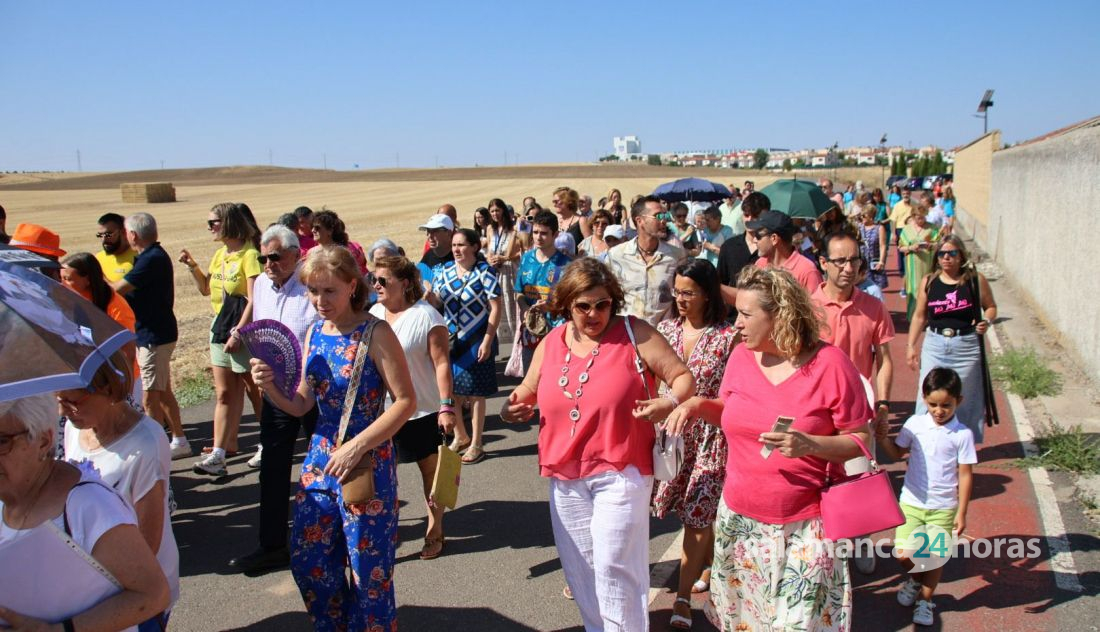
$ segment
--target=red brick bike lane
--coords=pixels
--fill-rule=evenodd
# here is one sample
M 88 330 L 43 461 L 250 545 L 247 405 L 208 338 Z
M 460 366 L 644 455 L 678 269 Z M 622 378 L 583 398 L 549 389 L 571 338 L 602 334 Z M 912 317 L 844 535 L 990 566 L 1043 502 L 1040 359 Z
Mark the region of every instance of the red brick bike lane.
M 974 490 L 967 518 L 967 534 L 976 539 L 1002 543 L 1000 555 L 949 560 L 934 599 L 936 618 L 933 629 L 1007 632 L 1017 630 L 1056 630 L 1055 616 L 1047 609 L 1059 593 L 1049 561 L 1049 552 L 1042 528 L 1036 496 L 1026 470 L 1016 467 L 1016 460 L 1024 456 L 1013 417 L 1003 393 L 996 393 L 1001 423 L 986 430 L 985 441 L 978 449 L 979 462 L 974 468 Z M 896 593 L 905 573 L 892 557 L 878 558 L 874 574 L 864 576 L 853 569 L 853 630 L 878 632 L 914 628 L 911 609 L 897 604 Z M 899 295 L 900 278 L 891 275 L 885 301 L 894 319 L 897 336 L 890 346 L 894 369 L 891 418 L 893 432 L 913 413 L 919 375 L 905 364 L 908 324 L 905 317 L 905 301 Z M 650 606 L 651 627 L 655 630 L 667 630 L 674 596 L 676 573 L 672 576 Z M 1031 540 L 1041 553 L 1035 559 L 1014 559 L 1007 556 L 1009 542 Z M 714 630 L 701 611 L 708 594 L 693 595 L 694 630 Z M 905 470 L 904 463 L 885 463 L 899 493 Z M 892 540 L 892 530 L 873 536 Z M 976 553 L 984 553 L 984 545 L 977 546 Z M 888 556 L 893 548 L 886 546 Z

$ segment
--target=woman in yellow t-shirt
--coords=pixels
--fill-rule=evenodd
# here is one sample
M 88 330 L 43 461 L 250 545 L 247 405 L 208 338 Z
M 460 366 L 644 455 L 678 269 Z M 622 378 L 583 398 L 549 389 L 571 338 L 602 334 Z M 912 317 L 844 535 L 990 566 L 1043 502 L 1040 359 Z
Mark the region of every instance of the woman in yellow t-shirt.
M 238 302 L 228 297 L 244 297 L 246 301 L 236 325 L 241 326 L 251 321 L 253 286 L 254 280 L 262 271 L 254 241 L 257 231 L 240 204 L 220 203 L 211 208 L 207 223 L 214 240 L 223 244 L 215 253 L 207 272 L 203 272 L 187 250 L 182 250 L 178 260 L 188 266 L 199 291 L 210 298 L 215 321 L 223 308 L 231 308 Z M 210 351 L 216 398 L 214 417 L 214 445 L 209 453 L 193 465 L 194 472 L 216 476 L 226 476 L 225 457 L 238 452 L 237 436 L 246 391 L 251 384 L 249 377 L 249 356 L 234 329 L 225 342 L 215 342 L 211 332 Z

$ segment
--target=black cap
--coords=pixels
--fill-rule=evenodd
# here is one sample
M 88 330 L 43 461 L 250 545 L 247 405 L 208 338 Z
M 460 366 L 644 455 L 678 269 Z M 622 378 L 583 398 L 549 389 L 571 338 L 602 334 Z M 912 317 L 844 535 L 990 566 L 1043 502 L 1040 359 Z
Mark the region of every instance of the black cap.
M 779 235 L 782 239 L 789 239 L 797 230 L 791 218 L 787 214 L 774 210 L 769 210 L 761 213 L 757 219 L 746 221 L 745 226 L 751 230 L 765 229 L 772 233 Z

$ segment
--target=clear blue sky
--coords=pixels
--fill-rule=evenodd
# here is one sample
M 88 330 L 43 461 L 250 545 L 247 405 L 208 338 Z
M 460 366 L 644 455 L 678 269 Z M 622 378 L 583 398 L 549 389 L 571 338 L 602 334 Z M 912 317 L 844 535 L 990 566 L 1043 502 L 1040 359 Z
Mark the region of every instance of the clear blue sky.
M 989 124 L 1014 143 L 1100 113 L 1100 1 L 1058 2 L 762 2 L 489 2 L 35 2 L 0 0 L 0 170 L 75 170 L 78 148 L 86 171 L 224 165 L 267 164 L 298 166 L 339 168 L 408 166 L 459 165 L 519 163 L 590 160 L 610 152 L 612 135 L 637 134 L 645 151 L 764 146 L 792 148 L 876 143 L 884 131 L 893 143 L 958 145 L 981 133 L 981 120 L 971 116 L 984 89 L 996 88 Z

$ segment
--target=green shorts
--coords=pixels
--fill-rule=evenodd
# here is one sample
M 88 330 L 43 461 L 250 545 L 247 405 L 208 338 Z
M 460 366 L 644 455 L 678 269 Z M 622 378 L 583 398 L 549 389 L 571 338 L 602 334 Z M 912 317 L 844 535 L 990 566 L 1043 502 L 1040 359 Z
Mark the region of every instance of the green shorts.
M 252 357 L 245 348 L 242 342 L 240 343 L 237 350 L 231 354 L 224 351 L 224 343 L 219 343 L 209 342 L 210 350 L 211 365 L 215 367 L 228 368 L 237 374 L 248 373 L 251 369 L 249 361 Z M 211 340 L 213 336 L 211 332 L 210 336 Z
M 919 526 L 933 526 L 943 529 L 949 537 L 954 529 L 954 520 L 958 508 L 942 509 L 925 509 L 903 503 L 899 503 L 906 520 L 904 524 L 898 527 L 895 532 L 894 543 L 895 549 L 916 549 L 922 546 L 923 541 L 909 542 L 911 535 Z

